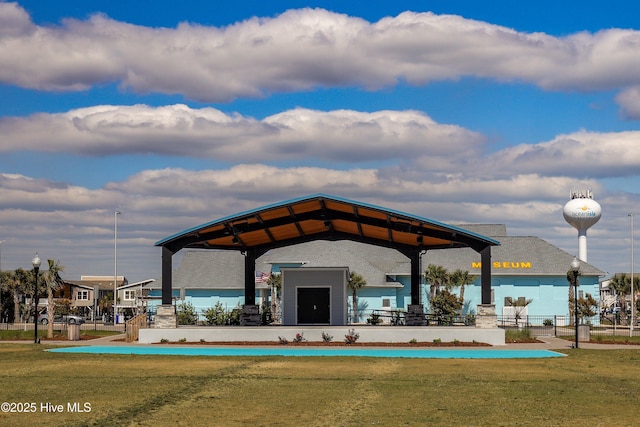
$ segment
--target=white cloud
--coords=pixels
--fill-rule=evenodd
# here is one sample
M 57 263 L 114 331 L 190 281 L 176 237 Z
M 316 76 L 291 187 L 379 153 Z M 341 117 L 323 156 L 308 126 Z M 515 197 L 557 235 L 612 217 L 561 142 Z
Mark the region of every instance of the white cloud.
M 557 37 L 541 33 L 523 33 L 507 28 L 457 16 L 407 12 L 374 23 L 320 9 L 291 10 L 273 18 L 254 18 L 221 28 L 184 23 L 174 28 L 149 28 L 116 21 L 102 15 L 95 15 L 85 21 L 68 19 L 59 26 L 35 26 L 23 8 L 11 3 L 1 3 L 0 8 L 0 62 L 0 81 L 24 87 L 45 90 L 84 90 L 96 85 L 113 82 L 140 93 L 154 92 L 180 94 L 192 99 L 207 101 L 225 101 L 240 97 L 259 97 L 275 92 L 309 90 L 319 87 L 357 86 L 374 88 L 395 85 L 400 79 L 421 85 L 436 80 L 475 76 L 506 81 L 525 81 L 547 89 L 589 91 L 640 85 L 640 31 L 615 29 Z
M 640 120 L 640 86 L 634 86 L 621 91 L 616 97 L 616 102 L 620 105 L 621 111 L 624 117 L 629 119 Z
M 478 163 L 478 168 L 482 168 L 485 174 L 508 176 L 514 174 L 538 173 L 542 175 L 549 175 L 600 178 L 626 176 L 636 176 L 640 174 L 640 131 L 631 131 L 612 133 L 580 131 L 574 133 L 558 136 L 551 141 L 530 145 L 524 144 L 506 148 L 489 156 Z
M 97 106 L 55 114 L 38 114 L 23 118 L 0 118 L 1 151 L 30 150 L 71 153 L 94 156 L 139 153 L 150 153 L 169 156 L 206 157 L 235 162 L 260 161 L 281 161 L 291 159 L 317 159 L 334 162 L 355 163 L 427 156 L 434 162 L 448 162 L 459 157 L 478 153 L 484 139 L 480 134 L 454 125 L 439 124 L 423 113 L 415 111 L 380 111 L 367 113 L 350 110 L 340 110 L 324 112 L 299 108 L 268 117 L 261 121 L 238 115 L 228 115 L 212 108 L 191 109 L 183 104 L 154 108 L 143 105 L 129 106 Z
M 580 182 L 570 178 L 517 175 L 512 178 L 482 180 L 471 177 L 444 177 L 440 182 L 409 180 L 385 176 L 375 169 L 336 170 L 327 168 L 299 167 L 283 168 L 258 164 L 242 164 L 227 169 L 194 171 L 179 169 L 145 170 L 121 182 L 112 182 L 100 189 L 92 189 L 9 174 L 0 175 L 0 210 L 3 220 L 0 226 L 0 235 L 6 242 L 2 245 L 3 269 L 26 267 L 37 250 L 43 259 L 58 258 L 67 268 L 65 278 L 76 278 L 83 274 L 111 274 L 113 264 L 114 208 L 124 212 L 118 219 L 118 239 L 119 265 L 131 280 L 145 279 L 150 275 L 159 278 L 161 252 L 153 246 L 154 242 L 185 229 L 232 214 L 308 194 L 325 193 L 374 204 L 449 223 L 508 223 L 521 232 L 546 238 L 561 246 L 573 247 L 575 238 L 573 231 L 562 219 L 561 208 L 568 198 L 567 189 L 593 188 L 604 209 L 603 219 L 596 226 L 603 234 L 601 240 L 620 239 L 618 222 L 626 220 L 626 209 L 640 200 L 610 195 L 594 181 Z M 612 251 L 602 259 L 614 256 Z

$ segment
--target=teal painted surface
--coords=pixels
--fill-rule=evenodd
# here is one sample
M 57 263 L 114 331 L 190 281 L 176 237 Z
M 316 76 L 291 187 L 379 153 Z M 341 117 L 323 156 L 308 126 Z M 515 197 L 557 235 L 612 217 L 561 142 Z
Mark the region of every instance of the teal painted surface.
M 541 358 L 564 357 L 562 353 L 546 350 L 504 349 L 423 349 L 401 348 L 360 348 L 354 347 L 346 348 L 324 347 L 248 347 L 209 347 L 175 346 L 168 347 L 158 346 L 81 346 L 51 349 L 46 351 L 61 353 L 118 354 L 127 354 L 198 356 L 278 356 L 301 357 L 369 357 L 392 358 L 429 358 L 452 359 L 492 359 Z

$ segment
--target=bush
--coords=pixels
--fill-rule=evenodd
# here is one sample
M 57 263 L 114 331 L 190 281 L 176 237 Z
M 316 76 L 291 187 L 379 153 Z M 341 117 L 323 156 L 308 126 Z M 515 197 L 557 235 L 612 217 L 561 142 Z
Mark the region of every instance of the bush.
M 532 332 L 529 328 L 523 329 L 505 329 L 505 342 L 519 342 L 524 341 L 524 342 L 532 340 L 534 338 Z
M 183 325 L 195 325 L 197 321 L 198 317 L 197 313 L 193 305 L 189 302 L 184 302 L 179 304 L 177 308 L 177 318 L 178 324 Z
M 383 320 L 381 319 L 379 314 L 374 313 L 373 312 L 369 318 L 367 318 L 367 323 L 373 325 L 377 325 L 383 322 Z
M 359 333 L 356 333 L 354 328 L 347 331 L 349 332 L 345 335 L 345 344 L 350 345 L 350 344 L 354 344 L 359 338 Z
M 544 319 L 543 322 L 543 326 L 553 326 L 553 320 L 551 319 Z
M 322 334 L 322 338 L 323 342 L 328 343 L 332 341 L 333 340 L 333 336 L 328 333 L 323 331 Z
M 298 343 L 305 342 L 308 340 L 304 338 L 303 333 L 302 331 L 301 333 L 297 333 L 294 339 L 293 340 L 294 343 Z
M 227 320 L 227 315 L 221 302 L 217 302 L 214 306 L 205 310 L 203 314 L 206 320 L 207 325 L 224 325 Z

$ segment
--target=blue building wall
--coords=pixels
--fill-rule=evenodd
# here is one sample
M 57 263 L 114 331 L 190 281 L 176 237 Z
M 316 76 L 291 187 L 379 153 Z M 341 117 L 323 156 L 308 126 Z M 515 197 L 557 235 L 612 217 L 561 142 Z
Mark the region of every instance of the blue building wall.
M 534 277 L 512 276 L 493 276 L 492 281 L 492 294 L 497 314 L 502 314 L 505 297 L 532 299 L 532 303 L 528 307 L 528 316 L 570 315 L 568 305 L 568 283 L 565 276 L 542 276 Z M 359 321 L 365 322 L 372 310 L 406 309 L 411 302 L 410 276 L 396 276 L 395 281 L 403 285 L 402 287 L 367 287 L 357 290 Z M 199 314 L 220 302 L 228 312 L 244 303 L 244 289 L 186 289 L 184 301 L 192 303 Z M 465 305 L 463 313 L 475 313 L 477 305 L 481 303 L 481 282 L 478 278 L 474 283 L 465 287 Z M 599 301 L 599 281 L 597 276 L 581 276 L 579 290 L 580 295 L 588 293 Z M 427 312 L 429 307 L 429 285 L 422 283 L 421 300 Z M 352 295 L 348 289 L 347 299 L 349 315 L 352 311 Z M 149 309 L 153 312 L 155 306 L 160 305 L 160 300 L 150 300 Z M 161 290 L 150 290 L 149 297 L 161 297 Z M 172 296 L 180 301 L 180 290 L 174 290 Z M 384 306 L 385 300 L 389 301 L 389 307 Z

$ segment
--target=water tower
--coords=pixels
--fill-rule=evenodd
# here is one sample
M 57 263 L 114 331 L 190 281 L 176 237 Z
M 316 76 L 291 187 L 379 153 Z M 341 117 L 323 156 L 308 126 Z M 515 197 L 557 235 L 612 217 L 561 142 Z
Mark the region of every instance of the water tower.
M 601 206 L 593 198 L 591 190 L 584 192 L 571 191 L 570 196 L 570 201 L 566 203 L 563 209 L 563 215 L 565 220 L 571 225 L 578 230 L 579 241 L 579 254 L 578 258 L 584 262 L 587 262 L 587 229 L 597 223 L 601 217 Z

